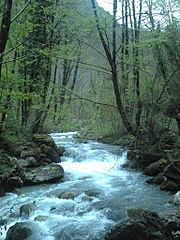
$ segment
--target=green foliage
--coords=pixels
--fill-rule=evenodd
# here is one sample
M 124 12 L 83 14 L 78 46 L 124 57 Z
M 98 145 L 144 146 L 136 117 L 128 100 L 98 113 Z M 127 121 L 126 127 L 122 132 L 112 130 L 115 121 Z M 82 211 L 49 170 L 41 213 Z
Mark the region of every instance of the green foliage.
M 0 82 L 0 112 L 5 114 L 5 130 L 10 135 L 23 133 L 29 136 L 32 131 L 32 126 L 37 124 L 42 125 L 39 129 L 66 131 L 73 130 L 78 130 L 92 137 L 116 136 L 116 140 L 120 141 L 119 135 L 125 132 L 122 122 L 116 108 L 92 103 L 100 102 L 112 105 L 116 105 L 114 97 L 109 68 L 105 55 L 96 30 L 96 22 L 93 15 L 91 1 L 77 0 L 61 0 L 57 1 L 49 0 L 32 1 L 27 8 L 12 24 L 6 51 L 11 51 L 3 59 L 8 63 L 3 65 L 2 78 Z M 176 118 L 175 109 L 179 109 L 180 75 L 179 65 L 180 47 L 179 21 L 165 13 L 167 0 L 155 1 L 154 9 L 161 10 L 165 20 L 160 27 L 155 21 L 155 27 L 147 20 L 140 31 L 140 40 L 137 44 L 132 37 L 134 29 L 128 28 L 129 39 L 127 43 L 122 44 L 122 32 L 127 29 L 120 23 L 117 28 L 117 69 L 119 80 L 119 86 L 125 110 L 133 126 L 135 125 L 135 118 L 137 110 L 138 100 L 136 96 L 136 89 L 133 68 L 137 62 L 133 54 L 134 48 L 139 51 L 140 100 L 142 104 L 141 125 L 140 130 L 147 135 L 147 143 L 158 136 L 162 130 L 169 128 L 174 131 L 175 121 L 170 122 L 169 118 Z M 101 28 L 106 37 L 111 53 L 112 16 L 98 7 Z M 25 5 L 25 1 L 19 0 L 13 5 L 12 18 L 18 14 Z M 72 90 L 76 61 L 79 60 L 76 83 Z M 67 92 L 62 90 L 63 83 L 66 79 L 66 87 L 72 94 Z M 123 56 L 122 47 L 128 50 L 128 54 Z M 172 2 L 177 8 L 178 1 L 173 0 Z M 93 101 L 87 101 L 80 98 L 88 98 Z M 125 69 L 125 75 L 122 70 L 122 64 Z M 3 4 L 0 0 L 0 10 Z M 55 74 L 55 64 L 58 68 Z M 80 95 L 79 99 L 73 95 Z

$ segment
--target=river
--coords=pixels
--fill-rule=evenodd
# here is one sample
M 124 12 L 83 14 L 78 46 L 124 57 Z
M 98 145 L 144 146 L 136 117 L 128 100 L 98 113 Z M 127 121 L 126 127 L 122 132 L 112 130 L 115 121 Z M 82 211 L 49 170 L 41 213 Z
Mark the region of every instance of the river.
M 65 147 L 66 151 L 61 164 L 66 172 L 63 181 L 53 184 L 49 184 L 38 186 L 25 187 L 21 189 L 21 193 L 19 196 L 13 193 L 9 193 L 0 199 L 1 216 L 8 220 L 7 229 L 2 228 L 0 240 L 4 240 L 8 228 L 16 222 L 25 221 L 34 221 L 35 217 L 40 216 L 44 216 L 45 221 L 36 221 L 33 234 L 28 240 L 103 240 L 106 232 L 118 221 L 127 217 L 126 209 L 138 207 L 159 212 L 168 210 L 174 208 L 168 201 L 170 197 L 170 193 L 160 191 L 159 186 L 149 185 L 144 182 L 148 178 L 138 171 L 125 169 L 121 166 L 127 161 L 127 150 L 118 146 L 113 146 L 92 141 L 88 141 L 84 143 L 77 142 L 73 135 L 76 133 L 55 133 L 51 135 L 57 144 Z M 19 209 L 22 204 L 33 202 L 36 199 L 36 208 L 30 215 L 28 219 L 19 217 Z M 74 199 L 60 199 L 56 196 L 63 192 L 72 192 L 77 194 Z M 13 214 L 13 218 L 9 217 Z

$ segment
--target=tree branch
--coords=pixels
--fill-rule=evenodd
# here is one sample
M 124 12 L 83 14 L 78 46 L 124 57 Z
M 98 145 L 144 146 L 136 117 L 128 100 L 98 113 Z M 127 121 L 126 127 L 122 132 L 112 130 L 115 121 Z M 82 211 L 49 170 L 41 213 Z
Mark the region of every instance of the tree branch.
M 22 14 L 29 5 L 30 4 L 32 0 L 29 0 L 21 11 L 11 20 L 11 24 Z
M 63 86 L 61 86 L 61 88 L 70 94 L 81 100 L 83 100 L 94 103 L 98 105 L 101 105 L 114 108 L 117 109 L 118 109 L 117 106 L 111 104 L 99 102 L 96 101 L 85 97 L 80 96 L 72 91 Z

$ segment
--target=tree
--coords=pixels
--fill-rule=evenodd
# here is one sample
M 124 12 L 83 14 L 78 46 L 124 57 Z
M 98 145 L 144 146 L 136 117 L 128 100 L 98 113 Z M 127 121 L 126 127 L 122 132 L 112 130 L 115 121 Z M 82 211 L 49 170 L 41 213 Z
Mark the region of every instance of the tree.
M 122 98 L 119 85 L 118 82 L 117 61 L 117 38 L 116 33 L 117 21 L 116 16 L 117 18 L 117 0 L 113 0 L 113 9 L 112 28 L 112 48 L 109 47 L 104 36 L 103 31 L 100 25 L 100 22 L 95 2 L 94 0 L 91 0 L 94 12 L 94 14 L 96 21 L 96 26 L 98 31 L 99 37 L 103 46 L 105 53 L 111 69 L 113 88 L 117 106 L 123 122 L 128 132 L 133 133 L 133 128 L 129 120 L 128 119 L 126 112 L 123 105 Z
M 0 86 L 1 84 L 1 75 L 2 71 L 3 59 L 4 51 L 5 51 L 8 39 L 9 32 L 11 23 L 11 16 L 12 4 L 12 0 L 5 0 L 4 3 L 3 14 L 1 23 L 0 36 Z M 3 130 L 6 114 L 6 110 L 5 112 L 4 108 L 2 113 L 0 113 L 0 135 L 1 135 Z

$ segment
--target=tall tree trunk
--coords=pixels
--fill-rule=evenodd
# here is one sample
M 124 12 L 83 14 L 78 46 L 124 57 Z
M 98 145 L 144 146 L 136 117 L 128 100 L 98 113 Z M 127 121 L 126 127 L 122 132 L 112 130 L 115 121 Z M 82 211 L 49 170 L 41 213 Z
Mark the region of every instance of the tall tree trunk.
M 5 0 L 4 4 L 3 13 L 1 24 L 0 35 L 0 83 L 1 81 L 2 70 L 3 60 L 3 56 L 6 46 L 8 39 L 9 32 L 10 28 L 11 20 L 12 0 Z M 4 126 L 6 116 L 6 112 L 3 112 L 0 116 L 0 135 L 2 134 Z
M 133 39 L 134 43 L 133 52 L 133 76 L 135 85 L 137 101 L 137 105 L 136 120 L 136 125 L 137 131 L 140 127 L 141 123 L 142 103 L 141 102 L 140 87 L 140 64 L 139 53 L 139 49 L 140 33 L 141 22 L 142 8 L 142 0 L 140 0 L 139 5 L 139 10 L 138 14 L 139 16 L 138 20 L 136 15 L 137 15 L 136 11 L 135 0 L 132 0 L 133 21 L 134 25 L 134 34 Z
M 8 39 L 9 32 L 11 21 L 11 16 L 12 4 L 12 0 L 5 0 L 4 5 L 3 14 L 1 23 L 0 36 L 0 80 L 1 78 L 2 69 L 3 61 L 3 56 L 6 46 Z
M 113 87 L 116 103 L 124 125 L 126 127 L 127 131 L 133 134 L 134 134 L 133 128 L 127 117 L 126 112 L 123 105 L 122 100 L 122 99 L 118 83 L 117 66 L 116 57 L 117 53 L 116 44 L 116 30 L 117 22 L 116 18 L 117 10 L 117 0 L 114 0 L 113 3 L 113 20 L 112 39 L 112 54 L 106 42 L 106 41 L 104 37 L 103 32 L 101 28 L 99 18 L 96 7 L 95 0 L 91 0 L 93 9 L 94 10 L 94 14 L 96 21 L 96 26 L 98 31 L 99 37 L 103 46 L 108 61 L 111 69 L 112 79 Z
M 80 60 L 80 56 L 78 56 L 75 66 L 75 67 L 72 83 L 71 87 L 71 91 L 72 93 L 75 87 L 76 82 L 78 74 L 79 64 Z M 70 103 L 71 102 L 72 94 L 71 94 L 69 98 L 68 103 Z
M 180 137 L 180 116 L 176 118 L 177 125 L 178 129 L 178 134 Z M 180 114 L 179 113 L 179 115 L 180 115 Z

